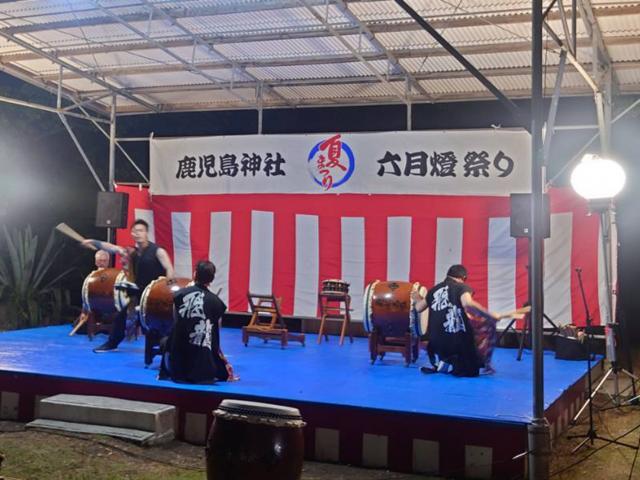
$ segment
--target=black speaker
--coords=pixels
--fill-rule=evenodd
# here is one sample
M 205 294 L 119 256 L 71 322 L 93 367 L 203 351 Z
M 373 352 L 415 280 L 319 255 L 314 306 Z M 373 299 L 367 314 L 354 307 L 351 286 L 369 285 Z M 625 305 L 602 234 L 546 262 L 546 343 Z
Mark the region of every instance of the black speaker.
M 96 227 L 126 228 L 128 219 L 128 194 L 119 192 L 102 192 L 98 192 L 96 218 Z
M 531 198 L 531 194 L 511 194 L 510 199 L 511 212 L 510 221 L 510 232 L 512 237 L 530 237 L 531 227 L 531 210 L 530 206 Z M 549 197 L 546 193 L 543 197 L 543 238 L 550 238 L 550 208 Z

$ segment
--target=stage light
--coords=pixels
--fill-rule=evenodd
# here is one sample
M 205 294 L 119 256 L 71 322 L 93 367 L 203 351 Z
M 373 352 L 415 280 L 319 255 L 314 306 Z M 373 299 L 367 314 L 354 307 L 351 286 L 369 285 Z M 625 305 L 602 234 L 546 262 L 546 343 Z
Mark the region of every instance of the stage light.
M 588 154 L 583 157 L 581 161 L 574 169 L 571 175 L 570 181 L 573 188 L 578 194 L 588 200 L 599 200 L 612 199 L 621 191 L 625 184 L 626 178 L 624 170 L 618 163 L 613 160 L 599 157 L 593 154 Z

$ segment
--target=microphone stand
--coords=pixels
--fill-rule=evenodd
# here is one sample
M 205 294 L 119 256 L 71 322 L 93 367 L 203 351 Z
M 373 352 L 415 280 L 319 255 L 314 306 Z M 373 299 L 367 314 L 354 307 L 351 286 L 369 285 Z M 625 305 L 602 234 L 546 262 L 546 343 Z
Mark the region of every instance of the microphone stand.
M 585 404 L 574 418 L 573 422 L 587 406 L 589 413 L 589 430 L 584 434 L 568 436 L 569 439 L 584 438 L 572 451 L 573 454 L 589 442 L 592 446 L 595 440 L 600 440 L 610 444 L 614 444 L 638 450 L 638 446 L 625 443 L 618 440 L 600 436 L 595 429 L 593 419 L 593 409 L 592 400 L 597 392 L 597 388 L 594 390 L 592 386 L 592 359 L 591 344 L 593 337 L 592 322 L 583 285 L 581 268 L 576 268 L 581 296 L 584 307 L 586 318 L 586 336 L 588 391 L 588 398 Z M 602 381 L 598 386 L 599 389 L 603 383 Z

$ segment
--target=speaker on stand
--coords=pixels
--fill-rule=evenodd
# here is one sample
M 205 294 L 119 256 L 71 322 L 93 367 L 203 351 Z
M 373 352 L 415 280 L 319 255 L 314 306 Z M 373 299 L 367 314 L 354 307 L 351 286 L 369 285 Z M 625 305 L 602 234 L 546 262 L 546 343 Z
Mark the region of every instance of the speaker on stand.
M 96 219 L 95 226 L 108 229 L 108 242 L 114 242 L 114 229 L 121 228 L 126 228 L 128 221 L 128 194 L 120 192 L 100 191 L 97 197 Z
M 531 194 L 510 194 L 510 236 L 516 238 L 531 238 Z M 543 238 L 550 238 L 550 202 L 548 194 L 544 194 L 543 199 Z M 517 360 L 521 360 L 526 336 L 530 329 L 530 313 L 525 316 L 525 324 L 523 332 L 520 334 L 519 345 Z M 516 321 L 514 318 L 500 334 L 498 338 L 498 343 L 500 343 L 505 334 L 511 329 L 518 333 L 515 327 Z M 543 319 L 551 324 L 555 332 L 559 331 L 557 326 L 547 315 L 543 313 Z M 530 274 L 528 266 L 527 269 L 528 282 L 529 286 L 528 290 L 530 293 Z M 528 301 L 526 305 L 531 305 Z

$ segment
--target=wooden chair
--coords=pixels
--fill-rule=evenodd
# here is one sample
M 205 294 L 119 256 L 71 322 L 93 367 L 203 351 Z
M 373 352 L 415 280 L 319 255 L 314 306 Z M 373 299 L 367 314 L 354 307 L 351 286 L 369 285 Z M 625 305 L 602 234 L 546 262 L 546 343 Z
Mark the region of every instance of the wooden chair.
M 92 341 L 96 334 L 100 333 L 104 333 L 110 335 L 113 327 L 112 322 L 112 318 L 115 314 L 108 317 L 108 321 L 100 316 L 92 313 L 87 314 L 87 334 L 89 339 Z
M 304 347 L 305 343 L 305 334 L 290 333 L 287 329 L 280 311 L 280 298 L 276 299 L 272 294 L 254 294 L 250 292 L 247 295 L 252 314 L 249 325 L 242 328 L 242 341 L 246 347 L 250 337 L 255 337 L 262 338 L 266 343 L 270 339 L 279 339 L 282 348 L 286 347 L 289 341 L 299 341 Z
M 351 299 L 349 294 L 340 294 L 336 292 L 324 293 L 321 292 L 318 296 L 320 308 L 321 320 L 318 336 L 317 343 L 320 344 L 323 336 L 328 342 L 328 336 L 325 332 L 326 320 L 336 320 L 342 322 L 339 344 L 341 346 L 343 345 L 345 336 L 348 333 L 351 343 L 353 343 L 353 339 L 351 331 L 350 316 L 350 305 Z

